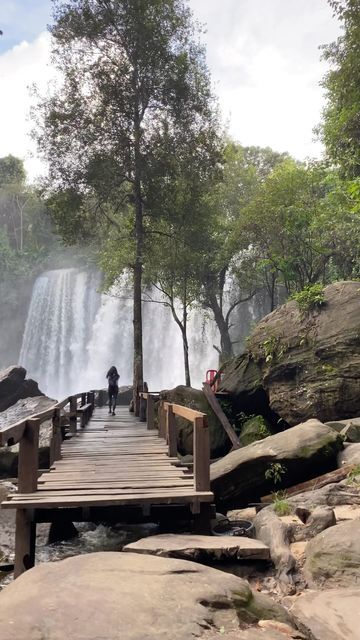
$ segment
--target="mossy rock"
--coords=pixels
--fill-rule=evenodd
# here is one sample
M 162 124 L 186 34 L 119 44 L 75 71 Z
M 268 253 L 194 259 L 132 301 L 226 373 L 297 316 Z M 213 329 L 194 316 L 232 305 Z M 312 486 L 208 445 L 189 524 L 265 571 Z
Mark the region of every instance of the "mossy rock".
M 206 414 L 208 419 L 210 439 L 211 458 L 217 458 L 225 454 L 230 450 L 231 444 L 227 435 L 220 422 L 211 408 L 203 392 L 200 390 L 181 385 L 171 390 L 167 390 L 160 393 L 160 398 L 163 400 L 188 407 Z M 178 438 L 178 450 L 181 455 L 193 454 L 193 428 L 190 422 L 182 418 L 176 417 L 177 432 Z
M 244 422 L 241 431 L 240 440 L 242 445 L 246 446 L 256 441 L 261 440 L 271 435 L 271 432 L 269 428 L 268 424 L 262 416 L 258 415 L 250 418 Z

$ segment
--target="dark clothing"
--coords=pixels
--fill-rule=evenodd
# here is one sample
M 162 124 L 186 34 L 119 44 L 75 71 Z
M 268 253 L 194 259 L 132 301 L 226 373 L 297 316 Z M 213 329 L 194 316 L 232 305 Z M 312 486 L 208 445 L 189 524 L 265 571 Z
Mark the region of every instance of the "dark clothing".
M 109 413 L 113 412 L 114 415 L 115 410 L 117 397 L 118 393 L 118 385 L 119 375 L 115 367 L 111 367 L 107 374 L 108 382 L 109 409 Z
M 109 403 L 109 410 L 115 411 L 116 404 L 118 392 L 118 386 L 109 385 L 108 389 Z

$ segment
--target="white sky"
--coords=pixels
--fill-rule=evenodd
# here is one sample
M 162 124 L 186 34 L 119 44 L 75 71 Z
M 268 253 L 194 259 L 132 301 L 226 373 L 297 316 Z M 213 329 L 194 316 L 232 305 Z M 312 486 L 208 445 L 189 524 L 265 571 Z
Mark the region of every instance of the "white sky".
M 339 28 L 325 0 L 223 0 L 189 0 L 196 18 L 207 25 L 207 32 L 204 37 L 208 53 L 208 61 L 224 118 L 228 123 L 229 133 L 242 144 L 268 146 L 280 151 L 287 151 L 300 159 L 321 154 L 321 146 L 314 139 L 313 128 L 319 121 L 324 99 L 319 83 L 325 71 L 325 65 L 320 60 L 319 45 L 333 41 L 339 35 Z M 24 159 L 31 179 L 42 169 L 29 135 L 31 125 L 29 121 L 30 96 L 28 87 L 34 83 L 44 88 L 52 70 L 48 65 L 50 42 L 41 8 L 45 11 L 49 4 L 48 0 L 35 0 L 38 13 L 34 14 L 30 7 L 33 0 L 0 0 L 0 26 L 4 31 L 0 56 L 0 157 L 11 153 Z M 13 28 L 11 46 L 4 51 L 5 23 Z M 31 24 L 31 39 L 23 40 L 24 25 L 28 19 Z M 23 23 L 17 37 L 16 22 L 20 16 Z

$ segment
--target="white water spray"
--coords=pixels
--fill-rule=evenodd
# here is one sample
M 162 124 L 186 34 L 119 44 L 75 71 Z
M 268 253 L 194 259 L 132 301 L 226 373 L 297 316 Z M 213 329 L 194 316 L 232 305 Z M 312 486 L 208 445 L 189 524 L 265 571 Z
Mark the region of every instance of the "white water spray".
M 74 269 L 60 269 L 43 273 L 35 282 L 22 343 L 20 362 L 27 370 L 27 375 L 38 381 L 40 387 L 49 397 L 60 398 L 83 390 L 106 387 L 105 374 L 113 363 L 119 368 L 121 385 L 130 385 L 132 381 L 132 352 L 133 346 L 132 301 L 99 294 L 100 274 Z M 144 374 L 150 390 L 168 389 L 184 382 L 183 350 L 180 331 L 167 308 L 160 304 L 145 301 L 143 308 Z M 217 368 L 217 355 L 212 345 L 217 342 L 216 331 L 212 323 L 208 320 L 204 331 L 204 321 L 201 313 L 193 312 L 190 317 L 189 333 L 190 362 L 193 386 L 200 387 L 208 368 Z

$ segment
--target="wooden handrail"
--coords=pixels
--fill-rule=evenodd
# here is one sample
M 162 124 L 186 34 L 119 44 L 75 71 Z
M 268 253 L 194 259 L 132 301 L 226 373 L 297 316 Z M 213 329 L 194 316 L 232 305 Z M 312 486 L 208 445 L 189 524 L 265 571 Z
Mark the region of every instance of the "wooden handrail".
M 210 442 L 207 415 L 199 411 L 177 404 L 161 400 L 158 407 L 158 426 L 159 436 L 165 438 L 168 444 L 168 452 L 170 457 L 177 457 L 177 436 L 175 415 L 193 423 L 193 446 L 194 468 L 194 487 L 196 491 L 210 491 Z M 154 429 L 154 411 L 155 401 L 159 399 L 159 394 L 154 392 L 140 392 L 139 395 L 146 403 L 147 429 Z

